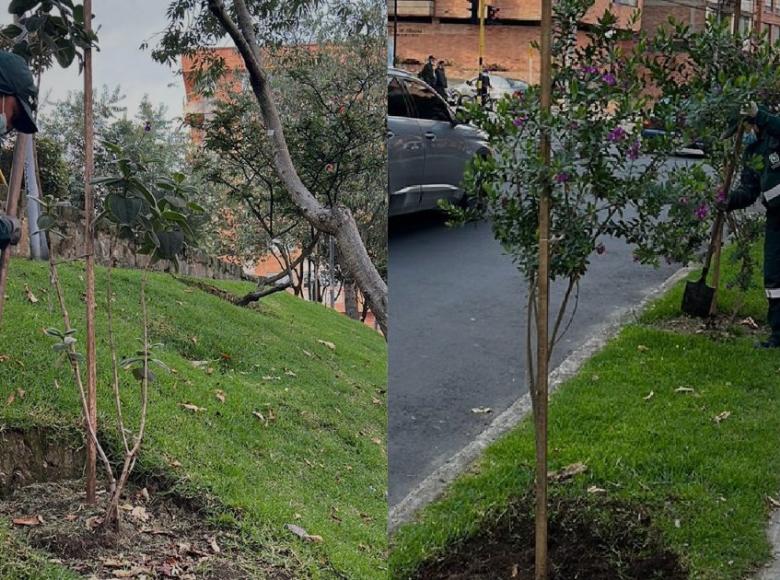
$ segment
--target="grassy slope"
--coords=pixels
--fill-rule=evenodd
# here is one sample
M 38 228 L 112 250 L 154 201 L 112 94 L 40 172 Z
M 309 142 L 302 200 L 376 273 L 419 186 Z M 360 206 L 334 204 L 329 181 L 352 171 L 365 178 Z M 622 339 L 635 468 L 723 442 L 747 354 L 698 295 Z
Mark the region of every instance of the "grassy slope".
M 609 496 L 649 505 L 665 541 L 681 556 L 695 579 L 740 579 L 770 554 L 764 531 L 768 510 L 765 498 L 780 491 L 780 363 L 776 352 L 754 351 L 750 337 L 715 343 L 704 336 L 683 336 L 637 323 L 628 327 L 553 397 L 550 414 L 551 470 L 582 460 L 590 470 L 570 484 L 552 486 L 552 493 L 585 497 L 591 484 L 607 489 Z M 534 451 L 531 425 L 528 421 L 488 449 L 474 471 L 456 481 L 444 498 L 424 510 L 417 523 L 401 528 L 392 542 L 390 564 L 394 577 L 406 577 L 419 562 L 479 528 L 481 522 L 531 486 Z M 649 310 L 641 322 L 646 323 L 678 314 L 682 287 L 678 287 Z M 761 289 L 754 290 L 743 307 L 743 313 L 763 320 L 765 307 Z M 728 307 L 735 305 L 736 292 L 724 291 L 722 303 Z M 718 425 L 712 418 L 726 410 L 732 416 Z M 674 393 L 680 385 L 696 389 L 693 394 Z M 654 397 L 643 400 L 652 390 Z
M 385 343 L 377 333 L 326 309 L 281 293 L 263 301 L 257 310 L 240 309 L 206 293 L 188 287 L 164 274 L 150 275 L 149 294 L 152 341 L 165 344 L 158 355 L 174 372 L 158 371 L 160 381 L 152 390 L 148 436 L 140 469 L 175 472 L 183 492 L 207 492 L 240 514 L 239 525 L 251 538 L 265 543 L 268 557 L 293 562 L 317 576 L 331 567 L 353 579 L 380 577 L 386 548 Z M 0 333 L 0 353 L 11 358 L 0 364 L 0 424 L 57 423 L 76 424 L 79 409 L 74 384 L 65 366 L 55 366 L 55 355 L 41 329 L 50 326 L 61 327 L 45 266 L 16 260 L 12 265 L 6 310 Z M 140 272 L 119 269 L 114 273 L 115 313 L 120 356 L 134 352 L 141 334 L 138 295 Z M 111 413 L 108 353 L 105 344 L 105 270 L 98 270 L 99 395 L 101 412 L 108 421 Z M 83 303 L 80 299 L 83 272 L 79 265 L 61 269 L 78 338 L 83 336 Z M 284 523 L 295 523 L 324 538 L 322 545 L 304 544 L 283 529 Z M 137 411 L 136 390 L 126 376 L 124 390 L 131 426 Z M 27 392 L 23 400 L 4 406 L 9 393 L 19 386 Z M 277 418 L 266 426 L 252 414 L 254 410 L 269 416 L 269 408 Z M 195 414 L 178 406 L 186 401 L 208 410 Z M 25 300 L 25 284 L 41 299 L 36 305 Z M 247 291 L 247 284 L 227 283 L 226 290 Z M 207 368 L 194 368 L 192 360 L 212 360 Z M 224 390 L 226 403 L 219 403 L 214 391 Z M 335 343 L 335 351 L 317 340 Z M 175 460 L 183 465 L 177 469 L 168 465 Z M 283 556 L 286 548 L 295 554 Z

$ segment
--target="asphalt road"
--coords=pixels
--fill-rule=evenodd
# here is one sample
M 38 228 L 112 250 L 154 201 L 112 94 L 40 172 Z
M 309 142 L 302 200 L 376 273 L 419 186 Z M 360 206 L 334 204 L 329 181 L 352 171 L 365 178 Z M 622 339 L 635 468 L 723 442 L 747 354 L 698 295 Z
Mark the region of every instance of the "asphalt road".
M 391 220 L 389 247 L 390 328 L 389 341 L 389 504 L 396 505 L 422 480 L 484 430 L 491 420 L 526 392 L 524 364 L 526 288 L 522 278 L 493 237 L 489 223 L 484 222 L 455 229 L 446 228 L 440 215 L 423 214 Z M 631 249 L 617 240 L 605 240 L 606 253 L 593 256 L 592 266 L 581 284 L 578 309 L 574 322 L 553 355 L 552 369 L 587 339 L 611 312 L 633 305 L 675 271 L 676 267 L 649 268 L 634 263 Z M 564 288 L 553 287 L 553 306 L 560 300 Z M 489 407 L 494 411 L 486 416 L 473 413 L 472 408 Z

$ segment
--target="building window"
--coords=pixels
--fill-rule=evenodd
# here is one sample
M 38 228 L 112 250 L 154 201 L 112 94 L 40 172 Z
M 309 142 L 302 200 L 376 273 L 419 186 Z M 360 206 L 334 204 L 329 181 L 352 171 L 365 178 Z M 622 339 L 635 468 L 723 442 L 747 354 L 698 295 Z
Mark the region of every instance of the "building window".
M 636 7 L 637 5 L 637 0 L 614 0 L 614 4 Z

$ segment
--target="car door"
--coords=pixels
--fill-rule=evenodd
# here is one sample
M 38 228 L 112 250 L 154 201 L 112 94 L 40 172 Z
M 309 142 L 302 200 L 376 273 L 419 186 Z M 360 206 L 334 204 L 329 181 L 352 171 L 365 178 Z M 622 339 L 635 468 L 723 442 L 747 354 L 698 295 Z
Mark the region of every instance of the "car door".
M 462 183 L 463 169 L 469 157 L 466 146 L 458 132 L 449 107 L 441 97 L 427 85 L 414 79 L 403 78 L 403 81 L 415 110 L 425 145 L 425 165 L 423 179 L 421 183 L 421 210 L 437 208 L 439 199 L 447 199 L 451 201 L 459 201 L 462 197 Z
M 398 78 L 390 76 L 388 80 L 388 110 L 387 133 L 389 216 L 393 216 L 417 211 L 420 205 L 421 185 L 424 173 L 425 149 L 421 130 L 404 89 Z

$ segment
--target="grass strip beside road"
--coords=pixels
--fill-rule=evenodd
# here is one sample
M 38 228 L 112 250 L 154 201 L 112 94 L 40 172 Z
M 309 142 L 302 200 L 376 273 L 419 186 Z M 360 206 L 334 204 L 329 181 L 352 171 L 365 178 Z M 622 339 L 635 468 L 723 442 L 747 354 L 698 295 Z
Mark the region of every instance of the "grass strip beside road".
M 172 371 L 153 369 L 160 380 L 152 386 L 147 436 L 138 468 L 139 474 L 161 474 L 176 482 L 175 490 L 183 495 L 214 498 L 214 521 L 238 528 L 253 545 L 264 545 L 264 558 L 291 568 L 296 577 L 381 578 L 386 574 L 386 343 L 378 333 L 329 309 L 280 293 L 249 308 L 238 307 L 166 275 L 149 274 L 150 342 L 163 344 L 157 355 Z M 62 327 L 45 264 L 20 260 L 13 263 L 0 342 L 0 428 L 58 424 L 77 428 L 81 411 L 68 365 L 57 365 L 51 339 L 43 334 L 44 327 Z M 114 274 L 114 307 L 119 357 L 132 354 L 142 333 L 139 312 L 140 271 L 117 269 Z M 105 317 L 105 269 L 97 272 L 100 423 L 105 434 L 116 442 Z M 84 347 L 83 267 L 76 264 L 60 268 L 81 353 Z M 137 426 L 138 404 L 137 384 L 122 370 L 127 425 Z M 323 538 L 322 543 L 305 543 L 284 528 L 289 522 Z M 215 282 L 223 288 L 241 295 L 252 288 L 251 283 Z M 11 554 L 0 556 L 0 576 L 13 578 Z M 10 546 L 4 532 L 0 529 L 0 547 Z M 27 558 L 18 557 L 20 579 Z M 25 287 L 38 301 L 31 301 Z
M 649 516 L 664 545 L 677 553 L 693 579 L 718 580 L 743 578 L 769 557 L 770 549 L 764 532 L 770 508 L 766 498 L 780 493 L 780 357 L 777 352 L 753 349 L 754 337 L 736 335 L 719 341 L 700 334 L 679 334 L 658 328 L 655 324 L 678 315 L 683 283 L 647 309 L 639 322 L 628 326 L 552 397 L 550 411 L 550 471 L 579 462 L 587 464 L 587 471 L 567 482 L 550 484 L 553 498 L 586 501 L 595 487 L 604 491 L 599 497 L 641 507 Z M 477 536 L 514 502 L 528 494 L 533 482 L 534 442 L 531 418 L 492 446 L 469 472 L 458 479 L 440 500 L 426 507 L 414 522 L 401 527 L 391 542 L 390 566 L 393 578 L 409 578 L 421 564 L 456 550 L 464 539 Z M 760 283 L 741 307 L 741 316 L 753 316 L 759 322 L 764 319 L 765 303 Z M 720 298 L 725 312 L 739 302 L 736 291 L 724 290 Z M 724 282 L 734 279 L 733 264 L 725 258 Z

